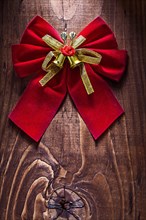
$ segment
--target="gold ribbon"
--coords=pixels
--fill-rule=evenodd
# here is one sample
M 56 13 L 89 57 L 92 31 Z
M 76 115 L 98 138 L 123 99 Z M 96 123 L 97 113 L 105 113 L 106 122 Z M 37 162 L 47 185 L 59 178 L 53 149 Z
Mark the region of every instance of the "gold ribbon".
M 72 39 L 71 44 L 71 45 L 75 50 L 75 54 L 72 56 L 66 56 L 62 54 L 60 49 L 65 45 L 63 44 L 54 38 L 49 35 L 45 35 L 42 39 L 47 45 L 53 49 L 54 49 L 54 51 L 50 51 L 45 58 L 42 65 L 42 69 L 46 71 L 47 72 L 45 76 L 38 82 L 43 86 L 55 76 L 63 67 L 66 57 L 68 58 L 70 65 L 71 68 L 74 68 L 78 66 L 80 67 L 80 72 L 81 78 L 88 95 L 93 93 L 94 91 L 86 70 L 84 63 L 95 64 L 99 64 L 101 60 L 102 56 L 98 53 L 94 51 L 87 49 L 83 48 L 75 49 L 78 47 L 87 39 L 82 36 L 81 34 L 77 39 Z M 54 56 L 56 60 L 51 61 Z

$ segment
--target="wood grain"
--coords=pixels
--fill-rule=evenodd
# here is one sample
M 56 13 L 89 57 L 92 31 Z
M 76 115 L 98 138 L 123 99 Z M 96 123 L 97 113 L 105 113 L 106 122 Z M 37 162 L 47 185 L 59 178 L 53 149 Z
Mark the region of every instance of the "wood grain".
M 146 4 L 145 0 L 122 0 L 77 0 L 35 0 L 30 1 L 26 0 L 0 0 L 0 7 L 0 116 L 0 216 L 0 220 L 35 220 L 68 219 L 72 220 L 76 219 L 87 220 L 146 220 L 146 146 L 146 83 L 145 66 L 146 48 L 145 39 L 146 33 L 145 14 Z M 7 118 L 8 114 L 16 103 L 28 83 L 28 79 L 20 79 L 16 77 L 13 68 L 11 58 L 11 45 L 18 43 L 25 28 L 30 19 L 37 14 L 40 15 L 50 22 L 59 32 L 63 31 L 66 23 L 68 31 L 74 31 L 78 32 L 97 16 L 101 14 L 102 18 L 107 22 L 115 34 L 120 48 L 124 48 L 128 49 L 129 59 L 126 73 L 121 82 L 117 84 L 109 82 L 116 96 L 125 110 L 125 115 L 115 122 L 102 136 L 99 140 L 94 141 L 86 126 L 78 114 L 72 102 L 68 96 L 50 125 L 39 143 L 35 143 L 12 123 Z M 60 209 L 50 208 L 57 205 L 55 204 L 60 204 Z M 69 208 L 74 205 L 73 209 Z

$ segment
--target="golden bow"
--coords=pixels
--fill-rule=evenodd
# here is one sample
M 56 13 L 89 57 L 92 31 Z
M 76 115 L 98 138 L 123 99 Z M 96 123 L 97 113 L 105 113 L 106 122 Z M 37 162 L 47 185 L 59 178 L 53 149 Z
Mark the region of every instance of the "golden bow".
M 42 86 L 43 86 L 57 74 L 63 67 L 64 62 L 66 58 L 67 57 L 69 61 L 71 69 L 72 68 L 74 68 L 78 66 L 80 67 L 80 72 L 81 78 L 86 90 L 88 95 L 94 92 L 94 90 L 91 83 L 87 73 L 86 70 L 84 63 L 95 64 L 99 64 L 102 58 L 100 54 L 91 50 L 83 48 L 75 49 L 80 46 L 86 39 L 86 38 L 81 35 L 78 37 L 74 39 L 75 35 L 74 31 L 69 34 L 71 42 L 70 43 L 72 48 L 74 48 L 75 50 L 75 54 L 71 56 L 66 56 L 61 52 L 61 48 L 63 48 L 66 43 L 66 40 L 68 40 L 66 32 L 62 32 L 61 36 L 64 41 L 64 44 L 63 44 L 54 38 L 49 35 L 46 35 L 42 38 L 45 43 L 55 51 L 50 51 L 45 58 L 41 68 L 47 72 L 45 76 L 39 81 Z M 51 61 L 54 56 L 56 60 Z

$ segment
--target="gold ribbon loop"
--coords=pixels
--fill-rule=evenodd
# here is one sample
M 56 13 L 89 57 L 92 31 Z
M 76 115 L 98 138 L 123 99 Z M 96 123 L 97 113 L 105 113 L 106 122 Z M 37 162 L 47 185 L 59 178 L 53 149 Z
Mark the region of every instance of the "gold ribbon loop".
M 51 60 L 53 57 L 57 57 L 60 53 L 56 51 L 50 51 L 45 58 L 42 64 L 42 69 L 45 71 L 47 71 L 49 67 L 49 65 L 48 65 Z
M 80 35 L 77 39 L 76 37 L 75 41 L 73 38 L 71 43 L 72 47 L 77 50 L 76 51 L 76 53 L 72 56 L 66 56 L 62 54 L 60 49 L 64 46 L 63 44 L 49 35 L 45 35 L 42 39 L 43 39 L 45 43 L 55 50 L 56 51 L 50 51 L 47 55 L 42 65 L 42 69 L 46 71 L 47 72 L 45 76 L 39 81 L 42 86 L 43 86 L 57 74 L 63 67 L 66 57 L 68 58 L 70 65 L 71 68 L 74 68 L 78 66 L 80 67 L 80 72 L 82 81 L 87 92 L 87 94 L 92 94 L 94 91 L 86 70 L 84 63 L 95 64 L 99 64 L 101 60 L 102 56 L 98 53 L 94 51 L 84 48 L 76 49 L 76 48 L 82 44 L 82 43 L 87 39 Z M 51 61 L 53 57 L 57 58 L 50 64 Z
M 76 52 L 78 59 L 82 62 L 92 64 L 99 64 L 101 60 L 102 56 L 98 53 L 90 50 L 89 49 L 81 48 L 82 49 L 77 49 Z
M 48 71 L 47 74 L 38 82 L 42 85 L 40 86 L 43 86 L 53 78 L 60 70 L 60 68 L 53 63 L 51 63 L 48 67 Z

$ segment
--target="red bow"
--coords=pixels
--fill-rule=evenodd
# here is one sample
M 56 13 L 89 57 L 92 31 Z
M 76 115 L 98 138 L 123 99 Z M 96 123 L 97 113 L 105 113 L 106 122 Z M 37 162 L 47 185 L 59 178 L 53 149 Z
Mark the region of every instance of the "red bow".
M 61 38 L 57 31 L 47 22 L 37 15 L 28 25 L 22 37 L 20 45 L 12 45 L 12 56 L 15 70 L 20 77 L 24 77 L 33 74 L 32 80 L 29 83 L 19 102 L 9 116 L 12 121 L 26 133 L 36 141 L 40 139 L 53 118 L 66 95 L 67 91 L 69 93 L 78 111 L 85 122 L 88 128 L 96 140 L 123 112 L 123 110 L 117 101 L 103 77 L 107 77 L 113 80 L 119 81 L 125 69 L 127 57 L 127 52 L 124 50 L 119 50 L 114 36 L 112 32 L 104 21 L 99 17 L 94 20 L 79 33 L 78 36 L 82 35 L 86 40 L 80 47 L 95 51 L 102 55 L 102 59 L 99 65 L 84 64 L 95 93 L 88 95 L 81 80 L 79 67 L 71 69 L 66 61 L 62 70 L 56 75 L 43 87 L 41 86 L 39 82 L 46 73 L 46 72 L 42 70 L 42 64 L 48 52 L 52 50 L 42 39 L 44 35 L 48 34 L 59 41 L 62 42 Z

